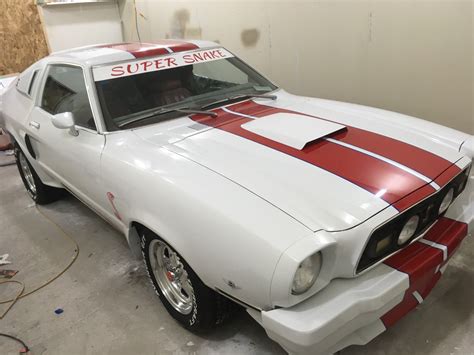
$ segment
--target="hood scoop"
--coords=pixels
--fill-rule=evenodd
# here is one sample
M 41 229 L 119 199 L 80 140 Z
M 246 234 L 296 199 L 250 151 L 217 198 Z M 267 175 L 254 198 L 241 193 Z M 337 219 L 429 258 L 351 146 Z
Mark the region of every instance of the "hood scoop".
M 242 128 L 259 135 L 277 142 L 281 143 L 299 150 L 301 150 L 308 144 L 331 134 L 347 128 L 343 125 L 331 122 L 298 114 L 286 113 L 275 113 L 243 124 Z

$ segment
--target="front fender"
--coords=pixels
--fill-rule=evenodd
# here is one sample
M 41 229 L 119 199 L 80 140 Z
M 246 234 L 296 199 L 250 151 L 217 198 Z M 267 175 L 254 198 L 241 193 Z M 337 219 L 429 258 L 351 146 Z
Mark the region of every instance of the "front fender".
M 270 304 L 270 285 L 276 265 L 283 252 L 293 243 L 311 233 L 307 228 L 285 213 L 254 194 L 212 171 L 170 151 L 147 143 L 131 134 L 125 132 L 108 136 L 102 159 L 102 175 L 107 189 L 115 195 L 114 203 L 121 216 L 123 223 L 128 226 L 135 222 L 142 224 L 165 240 L 182 255 L 207 286 L 214 289 L 218 288 L 239 300 L 257 308 L 266 309 Z

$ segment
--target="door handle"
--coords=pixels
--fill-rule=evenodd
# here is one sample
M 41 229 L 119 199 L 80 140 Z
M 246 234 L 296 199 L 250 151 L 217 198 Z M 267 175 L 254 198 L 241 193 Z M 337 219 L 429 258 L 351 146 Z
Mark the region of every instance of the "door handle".
M 29 126 L 36 129 L 40 129 L 40 124 L 38 122 L 34 121 L 30 121 L 29 124 Z

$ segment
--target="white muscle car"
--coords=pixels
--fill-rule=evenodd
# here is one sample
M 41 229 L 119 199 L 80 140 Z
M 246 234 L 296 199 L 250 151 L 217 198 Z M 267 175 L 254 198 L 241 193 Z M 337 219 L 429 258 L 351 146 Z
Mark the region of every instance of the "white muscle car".
M 165 40 L 154 43 L 129 43 L 92 46 L 54 53 L 26 69 L 3 94 L 3 114 L 7 130 L 14 137 L 19 171 L 29 195 L 40 205 L 56 199 L 61 188 L 68 190 L 123 233 L 134 253 L 142 254 L 153 286 L 170 314 L 191 331 L 221 323 L 234 302 L 242 305 L 283 348 L 292 353 L 332 353 L 352 344 L 365 344 L 422 302 L 439 279 L 451 257 L 473 225 L 474 196 L 470 171 L 474 153 L 472 136 L 422 120 L 369 107 L 292 95 L 282 90 L 217 43 L 201 41 Z

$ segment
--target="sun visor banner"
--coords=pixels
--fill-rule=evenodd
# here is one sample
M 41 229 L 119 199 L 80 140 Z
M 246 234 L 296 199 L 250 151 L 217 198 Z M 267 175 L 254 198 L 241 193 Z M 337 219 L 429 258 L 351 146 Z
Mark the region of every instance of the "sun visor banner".
M 115 64 L 111 65 L 94 67 L 93 69 L 94 81 L 100 81 L 157 71 L 201 63 L 224 59 L 234 57 L 231 53 L 222 48 L 213 48 L 215 49 L 210 49 L 188 52 L 175 53 L 168 55 L 148 58 Z

